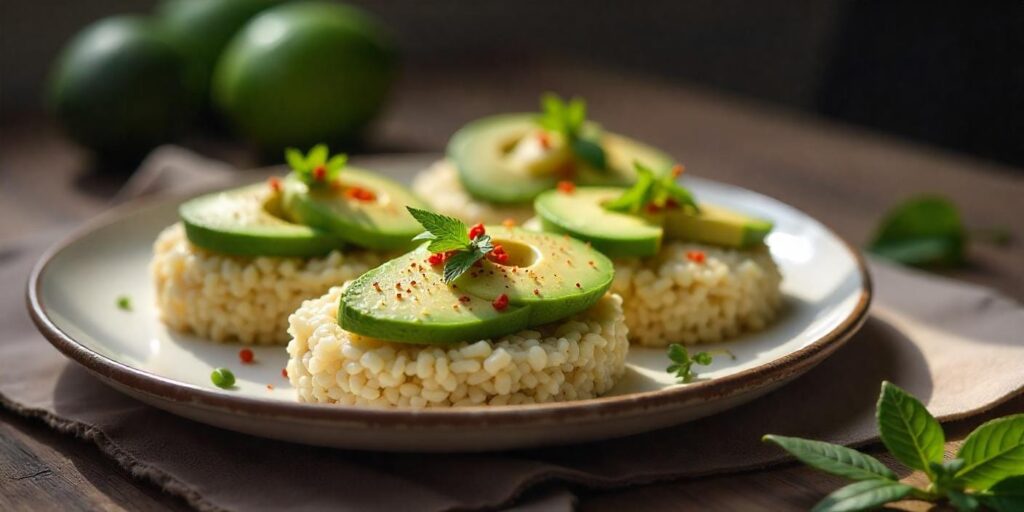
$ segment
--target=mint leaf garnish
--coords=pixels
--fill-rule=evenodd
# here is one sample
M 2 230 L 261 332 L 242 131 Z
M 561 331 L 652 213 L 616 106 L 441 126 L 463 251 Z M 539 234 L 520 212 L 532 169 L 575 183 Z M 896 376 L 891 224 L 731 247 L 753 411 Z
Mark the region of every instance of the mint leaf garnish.
M 550 132 L 560 134 L 565 140 L 573 155 L 593 168 L 600 171 L 607 170 L 607 159 L 604 149 L 597 141 L 587 138 L 584 134 L 587 110 L 585 100 L 575 97 L 567 102 L 555 94 L 549 92 L 542 95 L 541 100 L 541 108 L 542 112 L 537 121 L 541 127 Z
M 665 370 L 670 373 L 674 373 L 678 381 L 682 383 L 688 383 L 692 382 L 696 375 L 692 368 L 694 364 L 705 366 L 710 365 L 713 359 L 712 353 L 706 352 L 699 352 L 691 357 L 687 349 L 679 344 L 671 344 L 668 348 L 668 358 L 674 363 Z
M 285 158 L 294 175 L 301 181 L 312 187 L 320 187 L 334 182 L 339 176 L 341 171 L 347 163 L 348 157 L 344 154 L 339 154 L 329 157 L 329 148 L 323 144 L 317 144 L 304 156 L 300 150 L 288 147 L 285 151 Z
M 658 209 L 663 209 L 674 204 L 677 207 L 688 207 L 699 213 L 699 208 L 691 192 L 676 182 L 677 173 L 673 171 L 666 171 L 659 176 L 652 170 L 638 161 L 633 163 L 637 173 L 637 181 L 621 195 L 604 205 L 605 209 L 626 213 L 635 214 L 652 205 Z
M 413 240 L 430 240 L 427 249 L 432 253 L 450 253 L 444 260 L 443 279 L 445 283 L 450 283 L 466 272 L 479 260 L 491 252 L 494 248 L 489 235 L 483 234 L 470 239 L 466 225 L 461 220 L 432 212 L 407 206 L 407 211 L 427 230 L 413 238 Z

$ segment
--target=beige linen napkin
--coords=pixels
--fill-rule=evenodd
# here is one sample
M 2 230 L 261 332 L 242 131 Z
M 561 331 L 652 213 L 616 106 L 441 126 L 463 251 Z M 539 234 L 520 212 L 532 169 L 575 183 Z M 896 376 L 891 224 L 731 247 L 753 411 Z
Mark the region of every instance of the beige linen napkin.
M 250 437 L 178 418 L 124 396 L 103 385 L 77 365 L 64 359 L 34 330 L 24 309 L 22 284 L 32 264 L 54 237 L 46 234 L 0 249 L 0 378 L 0 403 L 20 414 L 38 417 L 58 429 L 90 440 L 125 467 L 203 509 L 445 510 L 503 506 L 542 483 L 556 482 L 604 488 L 762 467 L 785 460 L 779 451 L 758 441 L 766 432 L 813 437 L 852 445 L 876 440 L 873 412 L 880 381 L 888 378 L 918 396 L 943 421 L 963 417 L 991 407 L 1019 393 L 1024 383 L 1024 307 L 992 291 L 881 263 L 871 263 L 877 293 L 871 316 L 861 331 L 828 360 L 798 380 L 754 402 L 710 418 L 656 432 L 593 444 L 504 453 L 433 455 L 364 453 L 302 446 Z M 232 172 L 181 150 L 165 148 L 152 156 L 125 194 L 226 182 Z M 570 506 L 571 496 L 554 488 L 531 503 L 539 508 Z

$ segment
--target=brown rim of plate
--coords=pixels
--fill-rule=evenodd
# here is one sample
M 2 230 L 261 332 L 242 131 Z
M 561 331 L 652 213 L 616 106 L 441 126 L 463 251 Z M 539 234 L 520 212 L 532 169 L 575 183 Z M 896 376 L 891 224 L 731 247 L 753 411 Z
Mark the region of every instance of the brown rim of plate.
M 284 418 L 303 421 L 358 424 L 368 426 L 452 427 L 493 423 L 535 425 L 551 422 L 563 424 L 587 422 L 607 417 L 635 416 L 672 408 L 676 405 L 734 396 L 800 375 L 834 352 L 865 322 L 872 296 L 872 283 L 862 254 L 828 227 L 809 216 L 844 245 L 855 261 L 863 284 L 857 304 L 851 314 L 831 331 L 805 347 L 762 365 L 720 378 L 666 389 L 572 401 L 522 405 L 492 406 L 475 406 L 440 409 L 386 409 L 293 402 L 237 396 L 177 381 L 131 367 L 103 356 L 78 343 L 50 320 L 40 296 L 41 283 L 49 264 L 56 255 L 92 232 L 122 219 L 125 213 L 159 208 L 197 195 L 193 194 L 172 196 L 141 207 L 141 203 L 152 203 L 152 198 L 140 198 L 115 207 L 95 217 L 47 250 L 33 268 L 28 282 L 26 298 L 30 317 L 44 337 L 62 353 L 98 376 L 163 401 L 182 403 L 260 418 Z M 767 198 L 791 209 L 796 209 L 772 198 Z

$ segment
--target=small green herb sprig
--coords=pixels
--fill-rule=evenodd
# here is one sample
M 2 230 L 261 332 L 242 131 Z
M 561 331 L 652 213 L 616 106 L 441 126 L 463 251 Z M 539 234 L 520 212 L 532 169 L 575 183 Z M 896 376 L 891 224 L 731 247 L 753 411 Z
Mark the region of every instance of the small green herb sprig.
M 347 162 L 348 158 L 346 154 L 339 154 L 329 157 L 329 148 L 324 144 L 319 144 L 311 148 L 307 154 L 303 155 L 301 151 L 295 148 L 286 148 L 285 153 L 286 161 L 296 176 L 310 187 L 319 187 L 327 185 L 337 179 Z
M 1006 229 L 967 230 L 955 205 L 948 199 L 936 196 L 919 196 L 900 203 L 886 214 L 868 247 L 871 252 L 888 259 L 908 265 L 928 267 L 946 267 L 962 265 L 966 259 L 966 248 L 970 240 L 986 240 L 998 245 L 1004 245 L 1010 242 L 1010 234 Z
M 690 383 L 695 379 L 697 374 L 693 369 L 694 365 L 706 366 L 711 364 L 716 353 L 723 354 L 735 360 L 735 356 L 729 350 L 715 351 L 705 351 L 699 352 L 691 356 L 686 348 L 679 344 L 671 344 L 668 348 L 667 353 L 668 357 L 673 363 L 665 370 L 669 373 L 675 374 L 676 378 L 679 383 Z
M 470 239 L 467 226 L 461 220 L 428 211 L 407 206 L 407 210 L 426 229 L 412 240 L 430 240 L 427 249 L 432 253 L 446 253 L 449 255 L 444 259 L 443 278 L 445 283 L 450 283 L 467 271 L 475 263 L 494 249 L 490 235 L 482 234 Z
M 116 302 L 117 307 L 121 310 L 130 312 L 133 308 L 132 301 L 130 297 L 126 295 L 122 295 L 117 297 Z
M 638 176 L 636 182 L 620 196 L 604 205 L 608 210 L 634 214 L 639 212 L 648 205 L 652 204 L 660 208 L 665 208 L 668 202 L 673 201 L 682 207 L 688 207 L 699 213 L 699 208 L 691 192 L 676 182 L 676 173 L 671 171 L 665 172 L 659 177 L 650 168 L 639 162 L 633 162 Z
M 599 171 L 607 170 L 607 159 L 603 148 L 599 143 L 583 136 L 583 129 L 586 122 L 587 107 L 584 100 L 576 96 L 567 102 L 554 93 L 549 92 L 542 95 L 541 100 L 541 106 L 542 112 L 538 119 L 540 126 L 549 131 L 563 136 L 573 154 L 582 161 Z
M 834 492 L 819 502 L 813 510 L 817 512 L 853 511 L 874 509 L 892 501 L 914 499 L 934 502 L 944 500 L 959 511 L 991 510 L 1006 512 L 1024 510 L 1024 413 L 993 420 L 982 425 L 969 435 L 953 459 L 943 460 L 945 437 L 942 428 L 920 401 L 891 383 L 883 382 L 876 413 L 881 441 L 894 457 L 909 468 L 924 471 L 931 483 L 925 488 L 918 488 L 899 482 L 896 474 L 874 457 L 846 447 L 825 442 L 767 434 L 762 440 L 776 444 L 804 463 L 823 471 L 857 481 Z

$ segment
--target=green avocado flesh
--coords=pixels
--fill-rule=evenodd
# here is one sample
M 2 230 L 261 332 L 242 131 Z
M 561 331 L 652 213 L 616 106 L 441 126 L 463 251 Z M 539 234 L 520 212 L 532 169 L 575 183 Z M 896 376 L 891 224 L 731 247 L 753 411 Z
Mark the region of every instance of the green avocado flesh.
M 418 344 L 445 344 L 493 338 L 552 322 L 587 309 L 603 296 L 610 286 L 614 275 L 611 261 L 583 243 L 567 237 L 492 226 L 486 228 L 495 244 L 501 244 L 510 256 L 506 266 L 485 260 L 450 284 L 443 283 L 441 266 L 432 266 L 428 261 L 430 254 L 424 245 L 361 276 L 350 284 L 342 294 L 338 312 L 339 326 L 350 332 L 379 339 Z M 491 303 L 503 293 L 508 297 L 508 306 L 500 312 Z
M 665 214 L 664 227 L 668 238 L 736 248 L 746 248 L 762 243 L 773 227 L 773 223 L 767 220 L 756 218 L 713 204 L 700 203 L 700 213 L 695 214 L 681 210 L 671 211 Z
M 570 194 L 555 190 L 544 192 L 535 199 L 535 209 L 545 231 L 566 234 L 591 243 L 593 247 L 610 257 L 646 257 L 658 254 L 663 238 L 737 248 L 746 248 L 762 242 L 772 228 L 772 222 L 755 218 L 712 204 L 700 203 L 701 212 L 695 213 L 687 209 L 670 210 L 666 213 L 651 215 L 633 215 L 607 210 L 602 206 L 605 202 L 620 196 L 624 189 L 611 187 L 580 187 Z
M 285 179 L 282 206 L 288 217 L 294 221 L 328 231 L 352 244 L 367 248 L 380 250 L 407 249 L 414 245 L 411 239 L 424 230 L 407 211 L 406 206 L 427 209 L 426 205 L 405 188 L 396 182 L 356 168 L 345 167 L 338 178 L 338 186 L 313 188 L 292 175 Z M 346 190 L 350 187 L 358 187 L 373 192 L 375 199 L 367 201 L 346 197 Z
M 344 240 L 324 231 L 292 223 L 281 218 L 279 195 L 275 193 L 265 184 L 260 183 L 240 188 L 203 195 L 183 203 L 178 209 L 187 237 L 192 244 L 211 251 L 227 254 L 249 256 L 311 257 L 325 254 L 344 245 Z
M 635 180 L 634 161 L 639 161 L 654 169 L 666 169 L 674 163 L 666 154 L 654 148 L 629 138 L 611 133 L 600 133 L 595 124 L 589 124 L 586 129 L 588 136 L 596 138 L 605 151 L 608 170 L 597 170 L 576 159 L 570 159 L 574 173 L 570 176 L 557 172 L 533 174 L 510 156 L 520 139 L 539 132 L 535 114 L 505 114 L 485 118 L 469 123 L 454 134 L 448 145 L 447 154 L 458 170 L 461 182 L 470 194 L 479 199 L 497 203 L 523 203 L 532 201 L 541 192 L 555 187 L 559 180 L 570 179 L 580 185 L 627 185 Z
M 595 248 L 610 257 L 642 257 L 654 255 L 659 251 L 663 235 L 663 228 L 657 223 L 644 217 L 606 210 L 602 205 L 622 194 L 623 188 L 607 187 L 579 187 L 570 194 L 552 190 L 542 193 L 535 201 L 535 209 L 545 231 L 566 234 L 590 243 Z

